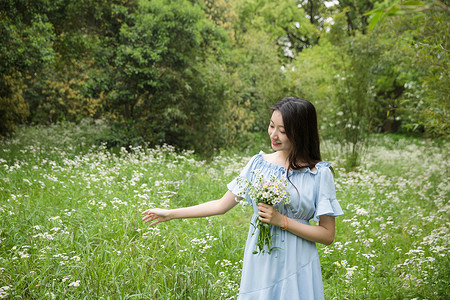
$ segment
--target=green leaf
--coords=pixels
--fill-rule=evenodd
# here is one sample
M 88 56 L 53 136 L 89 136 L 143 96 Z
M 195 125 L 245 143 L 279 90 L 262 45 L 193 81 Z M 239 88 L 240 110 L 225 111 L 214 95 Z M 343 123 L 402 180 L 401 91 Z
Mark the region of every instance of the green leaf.
M 373 30 L 373 29 L 376 25 L 384 16 L 384 15 L 383 11 L 378 11 L 377 13 L 373 15 L 370 21 L 369 26 L 369 30 Z
M 425 4 L 421 1 L 407 1 L 404 3 L 402 3 L 402 6 L 424 6 Z
M 392 7 L 386 11 L 386 14 L 390 16 L 404 14 L 404 11 L 402 10 L 397 6 L 394 6 Z
M 363 14 L 365 16 L 373 15 L 380 12 L 384 12 L 384 9 L 382 8 L 377 8 L 379 9 L 375 9 L 370 11 Z

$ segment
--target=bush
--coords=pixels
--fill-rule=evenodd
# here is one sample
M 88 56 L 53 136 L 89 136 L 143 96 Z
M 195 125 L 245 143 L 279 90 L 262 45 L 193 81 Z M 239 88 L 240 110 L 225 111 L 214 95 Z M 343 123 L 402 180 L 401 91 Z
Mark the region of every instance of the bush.
M 10 76 L 2 74 L 0 76 L 0 136 L 7 136 L 14 132 L 17 124 L 23 122 L 29 114 L 28 106 L 22 95 L 22 82 L 18 76 Z

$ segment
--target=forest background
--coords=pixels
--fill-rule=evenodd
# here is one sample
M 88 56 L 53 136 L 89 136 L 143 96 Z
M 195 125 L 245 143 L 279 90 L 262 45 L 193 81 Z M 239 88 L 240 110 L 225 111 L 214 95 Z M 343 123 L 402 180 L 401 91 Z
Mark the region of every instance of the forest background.
M 270 0 L 121 0 L 79 1 L 67 0 L 47 1 L 5 0 L 0 3 L 0 134 L 4 136 L 12 135 L 18 123 L 45 124 L 86 120 L 106 122 L 110 129 L 96 142 L 106 143 L 108 147 L 169 144 L 182 149 L 191 149 L 204 156 L 209 156 L 224 146 L 238 147 L 251 143 L 266 127 L 271 105 L 287 95 L 294 95 L 312 101 L 318 110 L 322 135 L 327 139 L 336 139 L 348 146 L 348 164 L 355 165 L 366 135 L 371 132 L 401 132 L 431 136 L 448 136 L 449 126 L 447 115 L 449 104 L 448 48 L 449 8 L 447 1 L 345 0 L 322 1 Z

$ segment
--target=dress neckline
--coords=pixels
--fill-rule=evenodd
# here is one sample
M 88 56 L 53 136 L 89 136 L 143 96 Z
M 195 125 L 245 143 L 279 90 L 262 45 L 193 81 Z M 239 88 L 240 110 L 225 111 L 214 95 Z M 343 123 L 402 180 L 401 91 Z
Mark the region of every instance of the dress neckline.
M 299 173 L 303 173 L 308 172 L 314 175 L 318 173 L 318 169 L 323 166 L 328 167 L 330 166 L 328 162 L 324 161 L 319 161 L 321 162 L 316 163 L 314 171 L 307 167 L 301 169 L 291 170 L 290 169 L 289 174 L 298 172 Z M 276 170 L 280 170 L 286 172 L 286 168 L 285 167 L 271 162 L 267 160 L 262 156 L 267 155 L 264 151 L 260 151 L 259 154 L 260 159 L 261 157 L 262 162 L 266 164 L 268 166 Z

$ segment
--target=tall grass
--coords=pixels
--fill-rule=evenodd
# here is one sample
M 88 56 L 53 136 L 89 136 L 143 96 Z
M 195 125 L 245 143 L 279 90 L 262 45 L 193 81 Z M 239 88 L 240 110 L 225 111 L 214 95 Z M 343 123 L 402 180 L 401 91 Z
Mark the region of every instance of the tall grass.
M 140 212 L 150 206 L 176 207 L 196 204 L 221 197 L 227 185 L 253 153 L 244 156 L 235 154 L 219 155 L 207 162 L 200 160 L 191 152 L 176 152 L 170 145 L 149 149 L 137 147 L 127 151 L 123 149 L 113 152 L 94 143 L 104 129 L 102 125 L 86 124 L 79 126 L 67 124 L 48 127 L 24 127 L 11 139 L 2 141 L 0 145 L 0 298 L 57 299 L 91 298 L 96 299 L 234 299 L 238 291 L 243 252 L 251 211 L 249 207 L 239 205 L 226 215 L 200 219 L 176 220 L 151 227 L 141 222 Z M 337 219 L 337 235 L 335 244 L 320 247 L 326 299 L 411 299 L 415 298 L 446 299 L 449 295 L 449 227 L 448 142 L 441 143 L 391 136 L 378 136 L 372 142 L 360 168 L 350 172 L 340 167 L 342 159 L 337 145 L 325 143 L 324 148 L 335 169 L 337 194 L 346 215 Z

